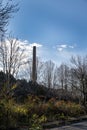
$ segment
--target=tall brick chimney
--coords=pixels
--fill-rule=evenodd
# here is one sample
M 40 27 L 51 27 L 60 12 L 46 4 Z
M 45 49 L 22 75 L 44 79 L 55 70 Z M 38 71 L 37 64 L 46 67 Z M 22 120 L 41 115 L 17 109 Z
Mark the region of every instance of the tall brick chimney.
M 33 46 L 33 55 L 32 68 L 32 81 L 35 82 L 36 82 L 37 78 L 36 63 L 36 46 Z

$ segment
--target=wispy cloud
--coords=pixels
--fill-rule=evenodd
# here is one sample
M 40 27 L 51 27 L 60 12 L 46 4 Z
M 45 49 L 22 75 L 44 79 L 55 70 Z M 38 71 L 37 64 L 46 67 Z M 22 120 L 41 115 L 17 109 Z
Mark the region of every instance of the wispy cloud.
M 76 47 L 74 46 L 69 45 L 71 46 L 68 47 L 74 49 Z
M 62 44 L 58 44 L 60 45 L 57 45 L 57 49 L 59 53 L 60 52 L 67 50 L 65 49 L 74 49 L 76 47 L 73 45 Z

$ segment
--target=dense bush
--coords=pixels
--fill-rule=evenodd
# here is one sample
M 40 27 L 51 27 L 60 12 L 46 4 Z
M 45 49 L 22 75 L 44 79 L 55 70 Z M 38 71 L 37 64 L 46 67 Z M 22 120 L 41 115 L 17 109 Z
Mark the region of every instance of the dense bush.
M 12 108 L 14 105 L 14 104 L 12 100 L 8 100 L 8 101 L 4 99 L 0 101 L 0 129 L 7 129 L 11 127 L 16 127 L 17 125 L 17 120 L 14 115 L 14 111 L 13 113 Z
M 47 102 L 41 102 L 41 100 L 37 97 L 36 97 L 32 99 L 31 95 L 28 99 L 27 103 L 26 104 L 26 105 L 28 112 L 29 117 L 31 117 L 32 114 L 37 114 L 39 116 L 45 115 L 46 116 L 48 121 L 52 120 L 65 118 L 65 119 L 69 117 L 76 117 L 82 115 L 86 114 L 85 113 L 85 111 L 84 107 L 83 107 L 79 104 L 77 104 L 73 102 L 67 101 L 68 102 L 62 101 L 58 101 L 54 98 L 52 98 Z

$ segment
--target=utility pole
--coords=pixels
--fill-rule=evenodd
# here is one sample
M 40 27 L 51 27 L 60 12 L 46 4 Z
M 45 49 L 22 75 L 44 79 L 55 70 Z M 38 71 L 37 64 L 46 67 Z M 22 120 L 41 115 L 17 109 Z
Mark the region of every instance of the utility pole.
M 36 63 L 36 46 L 33 46 L 33 55 L 32 68 L 32 81 L 35 82 L 36 82 L 37 78 Z

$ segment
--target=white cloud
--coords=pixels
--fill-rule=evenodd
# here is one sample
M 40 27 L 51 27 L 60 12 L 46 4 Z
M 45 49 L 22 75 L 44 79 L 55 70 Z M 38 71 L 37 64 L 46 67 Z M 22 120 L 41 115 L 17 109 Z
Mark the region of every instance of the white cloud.
M 12 39 L 14 43 L 15 41 L 17 42 L 17 46 L 21 47 L 20 48 L 20 54 L 22 50 L 23 51 L 24 49 L 24 54 L 26 58 L 27 56 L 26 60 L 32 57 L 32 54 L 33 46 L 36 46 L 37 50 L 37 55 L 38 57 L 39 49 L 37 49 L 42 47 L 42 44 L 36 43 L 29 43 L 29 41 L 25 40 L 23 40 L 23 41 L 19 39 L 19 40 L 16 41 L 16 40 L 17 39 Z M 7 44 L 7 46 L 10 54 L 10 48 L 9 47 L 10 45 L 9 40 L 6 39 L 5 41 Z
M 58 48 L 56 49 L 60 52 L 63 51 L 63 48 Z
M 61 52 L 67 49 L 74 49 L 76 47 L 72 45 L 63 44 L 59 44 L 58 46 L 57 44 L 57 49 L 60 53 Z
M 68 47 L 73 49 L 75 47 L 70 45 L 70 46 Z
M 33 46 L 36 46 L 37 49 L 42 47 L 42 44 L 36 43 L 29 43 L 29 41 L 25 40 L 24 41 L 20 40 L 17 42 L 19 42 L 20 48 L 25 50 L 26 55 L 30 56 L 31 57 L 32 56 L 32 52 Z
M 60 45 L 61 48 L 67 48 L 67 45 L 65 44 Z
M 38 47 L 42 47 L 42 45 L 38 43 L 34 43 L 30 44 L 31 47 L 36 46 L 38 49 Z

